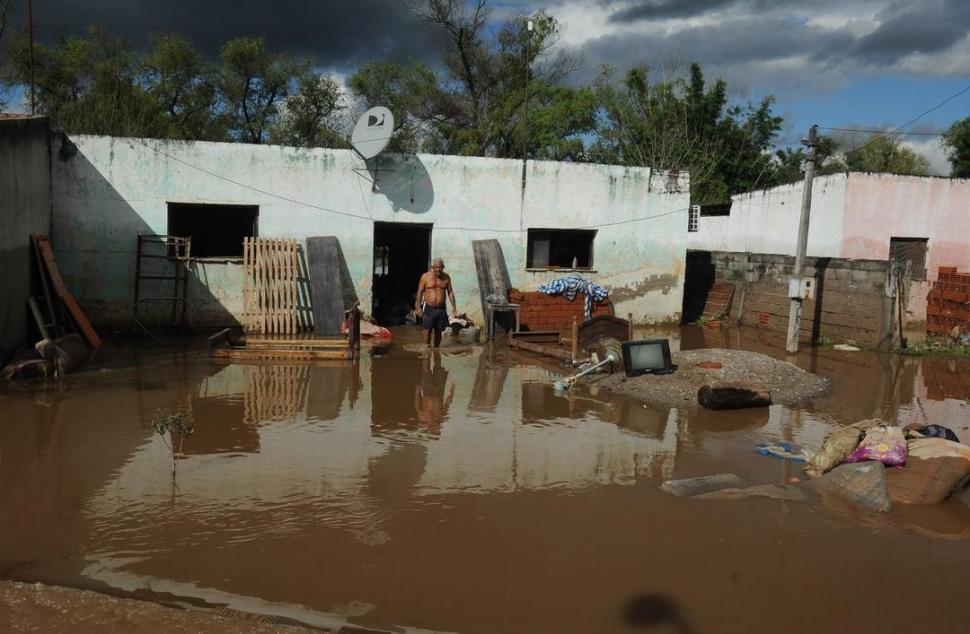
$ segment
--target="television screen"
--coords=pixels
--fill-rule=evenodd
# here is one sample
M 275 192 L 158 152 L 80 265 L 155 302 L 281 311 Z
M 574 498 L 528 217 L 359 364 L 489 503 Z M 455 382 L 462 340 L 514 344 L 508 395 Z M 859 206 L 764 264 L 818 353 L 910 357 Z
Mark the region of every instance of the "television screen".
M 665 339 L 655 339 L 626 342 L 622 344 L 623 350 L 625 371 L 627 376 L 635 376 L 647 373 L 661 374 L 673 371 L 669 346 L 669 341 Z

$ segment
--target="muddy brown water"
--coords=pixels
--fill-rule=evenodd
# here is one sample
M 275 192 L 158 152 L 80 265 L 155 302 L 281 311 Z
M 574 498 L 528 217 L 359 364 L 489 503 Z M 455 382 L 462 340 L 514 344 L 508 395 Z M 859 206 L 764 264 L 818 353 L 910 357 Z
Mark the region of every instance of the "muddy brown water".
M 555 632 L 968 631 L 967 586 L 970 558 L 970 510 L 959 500 L 875 516 L 812 498 L 806 502 L 678 500 L 658 491 L 662 479 L 732 471 L 755 483 L 780 482 L 801 472 L 787 462 L 757 455 L 756 444 L 782 440 L 812 446 L 838 425 L 873 416 L 945 424 L 970 440 L 970 360 L 903 359 L 866 352 L 802 351 L 796 363 L 835 380 L 833 393 L 803 407 L 720 413 L 650 408 L 585 386 L 562 398 L 550 388 L 562 368 L 498 344 L 457 346 L 429 356 L 413 351 L 416 332 L 402 329 L 393 349 L 371 351 L 357 364 L 308 367 L 217 363 L 197 349 L 113 350 L 103 359 L 108 369 L 80 372 L 57 386 L 3 386 L 0 395 L 0 577 L 86 588 L 189 606 L 238 610 L 329 629 L 346 626 L 465 632 Z M 783 342 L 750 332 L 688 329 L 663 333 L 684 349 L 717 346 L 757 350 L 784 359 Z M 173 485 L 168 450 L 148 424 L 158 408 L 182 409 L 195 424 Z

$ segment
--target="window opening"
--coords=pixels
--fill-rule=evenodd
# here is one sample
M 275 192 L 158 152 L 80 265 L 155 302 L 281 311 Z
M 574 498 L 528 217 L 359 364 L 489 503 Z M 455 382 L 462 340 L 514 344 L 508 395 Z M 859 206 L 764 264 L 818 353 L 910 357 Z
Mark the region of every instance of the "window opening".
M 689 210 L 688 223 L 688 232 L 697 232 L 699 228 L 699 218 L 701 209 L 700 205 L 692 205 Z
M 596 234 L 596 230 L 565 230 L 543 229 L 528 229 L 527 261 L 529 268 L 593 268 L 593 243 Z
M 926 256 L 928 249 L 928 238 L 892 237 L 890 241 L 890 260 L 899 263 L 905 272 L 907 265 L 909 270 L 909 278 L 913 280 L 926 280 Z
M 258 206 L 247 205 L 168 203 L 168 223 L 167 234 L 182 237 L 192 237 L 192 258 L 243 258 L 243 239 L 247 237 L 258 237 Z

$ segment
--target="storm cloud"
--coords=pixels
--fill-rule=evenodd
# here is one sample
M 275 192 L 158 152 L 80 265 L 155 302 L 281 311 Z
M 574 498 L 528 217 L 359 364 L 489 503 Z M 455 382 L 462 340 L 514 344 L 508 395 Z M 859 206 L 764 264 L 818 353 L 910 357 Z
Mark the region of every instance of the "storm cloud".
M 65 34 L 80 33 L 91 24 L 100 24 L 111 34 L 123 37 L 139 48 L 147 47 L 151 33 L 178 33 L 188 36 L 209 55 L 215 55 L 224 41 L 241 36 L 264 36 L 270 48 L 310 57 L 319 67 L 348 68 L 368 60 L 383 59 L 409 60 L 413 59 L 430 60 L 438 58 L 431 32 L 417 22 L 403 2 L 383 0 L 278 0 L 271 2 L 256 2 L 244 0 L 170 0 L 163 2 L 144 0 L 51 0 L 33 3 L 35 37 L 48 41 Z M 7 25 L 8 30 L 23 28 L 25 2 L 14 1 Z
M 603 64 L 622 69 L 645 63 L 656 69 L 697 61 L 712 76 L 722 76 L 735 89 L 757 88 L 760 93 L 837 86 L 858 73 L 932 77 L 966 77 L 970 72 L 970 2 L 964 0 L 665 0 L 491 0 L 493 22 L 498 23 L 511 15 L 544 9 L 561 21 L 565 31 L 559 46 L 581 55 L 586 63 L 572 81 L 583 82 L 592 79 Z M 146 0 L 48 0 L 34 5 L 36 32 L 41 40 L 79 31 L 96 22 L 139 47 L 147 46 L 151 32 L 176 32 L 186 34 L 210 55 L 215 55 L 223 41 L 243 35 L 263 35 L 271 48 L 310 57 L 318 67 L 347 73 L 367 60 L 438 62 L 441 42 L 414 18 L 403 0 L 279 0 L 273 3 L 232 0 L 150 2 Z M 25 1 L 13 1 L 7 29 L 22 28 Z

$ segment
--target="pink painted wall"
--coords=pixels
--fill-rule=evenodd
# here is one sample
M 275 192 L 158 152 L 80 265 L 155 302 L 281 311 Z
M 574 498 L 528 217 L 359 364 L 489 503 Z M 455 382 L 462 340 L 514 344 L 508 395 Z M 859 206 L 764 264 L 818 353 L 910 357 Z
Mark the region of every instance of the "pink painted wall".
M 842 232 L 843 236 L 841 258 L 888 259 L 890 239 L 896 237 L 928 238 L 928 280 L 935 281 L 939 266 L 956 266 L 960 272 L 970 271 L 970 179 L 957 179 L 852 173 L 848 178 Z

